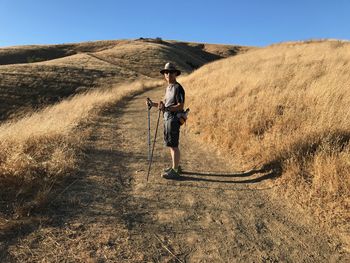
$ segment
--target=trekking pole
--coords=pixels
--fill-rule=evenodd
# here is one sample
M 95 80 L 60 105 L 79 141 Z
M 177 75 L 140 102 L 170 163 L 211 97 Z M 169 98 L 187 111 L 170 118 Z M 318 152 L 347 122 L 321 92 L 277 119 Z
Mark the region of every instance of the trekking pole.
M 148 162 L 150 162 L 151 150 L 151 142 L 150 125 L 150 111 L 152 107 L 152 102 L 149 97 L 148 99 L 147 97 L 148 113 Z
M 156 141 L 158 128 L 159 124 L 160 114 L 161 114 L 161 110 L 159 110 L 158 115 L 157 123 L 156 127 L 155 136 L 154 138 L 152 150 L 150 159 L 149 164 L 147 176 L 147 182 L 149 177 L 149 176 L 151 168 L 151 167 L 153 156 L 154 149 Z

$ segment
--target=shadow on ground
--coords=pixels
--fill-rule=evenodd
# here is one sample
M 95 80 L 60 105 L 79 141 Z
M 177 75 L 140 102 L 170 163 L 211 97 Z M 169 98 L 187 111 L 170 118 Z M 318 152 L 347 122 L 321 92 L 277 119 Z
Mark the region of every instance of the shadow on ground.
M 218 183 L 232 184 L 253 183 L 258 183 L 270 179 L 275 179 L 281 176 L 282 170 L 280 165 L 273 165 L 269 164 L 264 166 L 260 169 L 255 169 L 247 171 L 230 173 L 222 172 L 214 172 L 192 171 L 185 171 L 187 170 L 182 171 L 181 177 L 177 180 L 182 181 L 198 181 Z M 234 178 L 232 179 L 241 178 L 254 177 L 254 178 L 245 179 L 237 180 L 227 180 L 229 178 Z M 204 178 L 207 177 L 211 177 L 224 178 L 225 180 L 221 179 L 216 179 Z

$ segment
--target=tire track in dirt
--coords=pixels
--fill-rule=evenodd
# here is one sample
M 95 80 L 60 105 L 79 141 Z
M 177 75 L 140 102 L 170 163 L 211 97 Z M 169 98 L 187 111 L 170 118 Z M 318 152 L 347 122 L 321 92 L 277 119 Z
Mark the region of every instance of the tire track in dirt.
M 274 174 L 267 171 L 238 172 L 208 146 L 201 145 L 184 127 L 181 132 L 182 165 L 185 172 L 183 181 L 170 181 L 160 178 L 160 171 L 170 163 L 169 153 L 162 145 L 162 121 L 160 128 L 149 182 L 146 182 L 147 164 L 147 111 L 144 102 L 147 96 L 153 99 L 162 98 L 164 90 L 159 88 L 128 98 L 115 106 L 104 110 L 88 124 L 91 134 L 85 160 L 78 175 L 70 181 L 75 182 L 46 209 L 42 215 L 52 219 L 46 220 L 35 230 L 8 247 L 8 262 L 196 262 L 348 262 L 350 256 L 344 252 L 338 242 L 314 226 L 312 220 L 296 210 L 290 210 L 281 197 L 281 201 L 270 198 L 271 184 Z M 155 127 L 157 113 L 153 108 L 152 117 L 152 134 Z

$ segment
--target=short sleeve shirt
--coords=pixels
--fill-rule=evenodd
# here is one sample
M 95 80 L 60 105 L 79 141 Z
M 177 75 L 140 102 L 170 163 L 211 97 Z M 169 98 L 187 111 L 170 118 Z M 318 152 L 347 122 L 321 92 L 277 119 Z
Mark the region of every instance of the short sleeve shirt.
M 179 103 L 184 103 L 185 101 L 185 92 L 183 88 L 180 84 L 176 82 L 177 83 L 171 84 L 170 83 L 166 89 L 165 100 L 165 107 L 173 106 L 178 104 Z M 165 117 L 167 118 L 170 113 L 169 112 L 165 112 Z
M 166 89 L 165 100 L 165 107 L 176 105 L 179 103 L 184 103 L 185 101 L 185 92 L 183 88 L 180 84 L 176 82 L 177 83 L 171 84 L 170 83 Z

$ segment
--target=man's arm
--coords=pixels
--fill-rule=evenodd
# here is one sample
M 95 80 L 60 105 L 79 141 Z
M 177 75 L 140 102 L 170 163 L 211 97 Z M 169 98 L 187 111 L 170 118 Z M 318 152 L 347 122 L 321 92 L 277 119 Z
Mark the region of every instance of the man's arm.
M 149 100 L 146 100 L 146 105 L 148 106 L 150 102 L 151 107 L 156 107 L 160 109 L 160 110 L 164 110 L 164 103 L 165 102 L 161 101 L 159 103 L 151 101 L 152 100 L 147 101 Z
M 174 112 L 183 111 L 184 107 L 184 103 L 178 103 L 177 105 L 173 105 L 165 108 L 165 110 L 167 110 L 171 112 Z
M 152 102 L 152 107 L 158 107 L 159 103 L 156 102 Z

